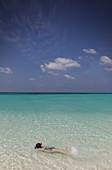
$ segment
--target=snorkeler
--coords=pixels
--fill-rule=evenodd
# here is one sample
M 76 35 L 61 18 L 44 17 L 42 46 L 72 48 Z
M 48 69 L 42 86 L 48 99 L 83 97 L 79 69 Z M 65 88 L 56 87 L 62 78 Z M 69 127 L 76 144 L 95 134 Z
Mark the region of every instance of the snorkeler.
M 61 153 L 65 154 L 70 155 L 69 153 L 64 150 L 60 150 L 54 147 L 48 147 L 42 146 L 42 145 L 41 141 L 40 143 L 37 143 L 34 148 L 34 149 L 38 149 L 45 152 L 54 152 Z

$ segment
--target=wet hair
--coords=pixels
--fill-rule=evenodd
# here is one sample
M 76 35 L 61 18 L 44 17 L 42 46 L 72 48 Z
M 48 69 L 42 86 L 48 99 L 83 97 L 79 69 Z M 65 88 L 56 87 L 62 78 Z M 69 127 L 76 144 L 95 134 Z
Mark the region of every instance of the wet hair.
M 42 145 L 43 144 L 37 143 L 36 146 L 37 150 L 38 148 L 42 148 L 41 144 Z

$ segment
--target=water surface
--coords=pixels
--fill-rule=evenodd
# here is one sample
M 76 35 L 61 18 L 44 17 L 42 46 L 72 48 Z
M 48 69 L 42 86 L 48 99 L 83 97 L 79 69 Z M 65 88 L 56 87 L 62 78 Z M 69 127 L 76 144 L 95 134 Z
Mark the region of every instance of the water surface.
M 56 94 L 26 95 L 13 95 L 0 95 L 0 162 L 0 169 L 3 170 L 13 169 L 28 170 L 50 170 L 54 169 L 65 170 L 111 170 L 112 166 L 112 99 L 112 94 Z M 73 146 L 77 148 L 78 152 L 76 156 L 71 156 L 55 153 L 44 153 L 40 151 L 34 149 L 34 145 L 38 142 L 42 142 L 45 146 L 53 146 L 64 150 L 68 146 Z

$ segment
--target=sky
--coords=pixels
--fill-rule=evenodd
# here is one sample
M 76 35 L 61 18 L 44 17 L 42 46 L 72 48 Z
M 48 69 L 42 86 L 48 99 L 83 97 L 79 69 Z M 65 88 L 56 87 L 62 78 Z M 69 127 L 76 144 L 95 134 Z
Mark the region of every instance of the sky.
M 0 92 L 112 92 L 112 0 L 0 0 Z

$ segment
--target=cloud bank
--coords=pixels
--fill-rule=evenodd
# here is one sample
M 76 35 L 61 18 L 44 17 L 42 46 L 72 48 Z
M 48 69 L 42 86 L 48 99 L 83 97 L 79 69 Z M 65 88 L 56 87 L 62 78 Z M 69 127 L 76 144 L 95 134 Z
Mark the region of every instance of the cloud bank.
M 101 64 L 108 65 L 108 66 L 112 66 L 112 59 L 111 59 L 107 56 L 101 56 L 100 60 L 101 62 Z
M 101 56 L 100 60 L 100 64 L 107 66 L 104 68 L 106 71 L 112 71 L 112 59 L 107 56 Z
M 112 68 L 105 67 L 105 70 L 108 71 L 112 71 Z
M 76 67 L 80 67 L 80 64 L 76 61 L 69 58 L 57 58 L 52 62 L 47 63 L 49 64 L 45 63 L 45 64 L 40 66 L 40 68 L 41 68 L 44 73 L 46 69 L 49 70 L 58 70 L 65 71 L 69 68 Z
M 28 79 L 31 81 L 34 81 L 38 79 L 32 77 Z
M 45 71 L 44 65 L 41 65 L 40 67 L 42 71 L 42 72 L 46 72 Z
M 10 74 L 14 72 L 8 67 L 3 67 L 5 68 L 1 67 L 0 68 L 0 72 L 8 74 Z
M 64 77 L 68 79 L 75 80 L 75 78 L 67 74 L 65 74 Z
M 96 54 L 96 50 L 94 49 L 88 48 L 90 49 L 83 49 L 83 53 L 84 52 L 88 54 Z

